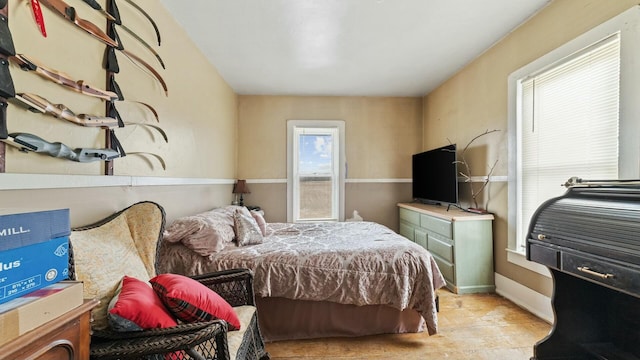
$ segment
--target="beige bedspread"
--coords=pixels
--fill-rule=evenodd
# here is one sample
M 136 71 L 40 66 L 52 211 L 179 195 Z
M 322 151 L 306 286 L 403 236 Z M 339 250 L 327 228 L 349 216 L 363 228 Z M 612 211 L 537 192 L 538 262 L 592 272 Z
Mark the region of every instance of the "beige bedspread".
M 444 280 L 431 254 L 423 248 L 380 224 L 369 222 L 336 222 L 332 223 L 268 223 L 267 233 L 262 244 L 239 247 L 231 243 L 222 251 L 206 257 L 197 254 L 179 243 L 163 242 L 159 256 L 159 272 L 169 272 L 191 275 L 232 268 L 248 268 L 253 270 L 255 275 L 254 283 L 255 293 L 263 297 L 282 297 L 292 299 L 323 301 L 359 305 L 386 305 L 399 309 L 414 309 L 425 318 L 429 334 L 437 333 L 437 318 L 435 304 L 435 290 L 444 285 Z

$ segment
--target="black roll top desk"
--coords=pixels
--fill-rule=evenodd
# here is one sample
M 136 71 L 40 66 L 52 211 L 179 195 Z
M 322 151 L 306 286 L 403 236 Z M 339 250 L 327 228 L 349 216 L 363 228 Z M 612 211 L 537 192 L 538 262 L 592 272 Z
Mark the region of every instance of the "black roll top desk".
M 583 181 L 573 178 L 567 183 L 568 190 L 563 196 L 549 200 L 539 207 L 531 220 L 527 242 L 527 259 L 547 266 L 552 274 L 554 285 L 552 303 L 555 319 L 550 334 L 534 346 L 534 359 L 611 359 L 640 360 L 640 181 Z

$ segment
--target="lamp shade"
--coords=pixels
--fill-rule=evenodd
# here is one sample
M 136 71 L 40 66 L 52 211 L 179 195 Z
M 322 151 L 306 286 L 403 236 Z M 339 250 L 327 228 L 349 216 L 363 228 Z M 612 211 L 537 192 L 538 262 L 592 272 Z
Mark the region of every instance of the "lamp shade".
M 247 180 L 237 180 L 236 184 L 234 185 L 233 192 L 235 194 L 245 194 L 250 193 L 249 187 L 247 186 L 246 181 Z

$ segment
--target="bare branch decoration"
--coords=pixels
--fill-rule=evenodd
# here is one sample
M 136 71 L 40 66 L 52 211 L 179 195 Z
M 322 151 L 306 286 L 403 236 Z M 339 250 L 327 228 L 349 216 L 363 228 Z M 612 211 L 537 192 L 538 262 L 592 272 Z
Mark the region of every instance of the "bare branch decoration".
M 477 198 L 484 191 L 488 184 L 490 180 L 492 174 L 499 160 L 496 160 L 489 168 L 489 170 L 480 187 L 476 189 L 473 184 L 471 176 L 471 168 L 465 157 L 466 152 L 472 143 L 481 137 L 492 133 L 501 131 L 497 129 L 489 130 L 487 129 L 486 131 L 476 136 L 469 141 L 463 149 L 460 155 L 460 159 L 455 162 L 465 167 L 463 170 L 459 172 L 459 175 L 465 179 L 465 183 L 468 183 L 470 189 L 474 208 L 469 210 L 474 210 L 479 211 L 478 202 Z M 449 140 L 450 144 L 452 142 Z

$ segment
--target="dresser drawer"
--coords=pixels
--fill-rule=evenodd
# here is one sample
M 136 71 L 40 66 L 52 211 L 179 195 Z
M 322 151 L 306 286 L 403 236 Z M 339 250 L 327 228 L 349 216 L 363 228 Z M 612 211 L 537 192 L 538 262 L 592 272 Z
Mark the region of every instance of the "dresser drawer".
M 424 248 L 427 249 L 427 232 L 422 229 L 415 229 L 414 234 L 415 238 L 414 239 L 415 242 L 420 245 Z
M 414 236 L 414 227 L 401 222 L 399 226 L 399 234 L 403 236 L 412 241 L 414 241 L 415 237 Z
M 621 265 L 614 263 L 607 259 L 569 252 L 562 251 L 561 259 L 562 263 L 562 270 L 580 277 L 591 280 L 604 285 L 638 296 L 640 295 L 640 267 L 631 264 L 625 265 Z
M 428 237 L 428 241 L 427 248 L 432 254 L 437 255 L 442 258 L 450 262 L 454 263 L 453 254 L 453 245 L 439 239 L 435 236 L 430 234 Z
M 416 212 L 402 208 L 400 208 L 399 214 L 401 222 L 403 220 L 409 223 L 413 224 L 417 226 L 420 226 L 420 214 Z
M 454 264 L 451 263 L 443 259 L 436 255 L 433 256 L 433 257 L 438 267 L 444 278 L 448 281 L 452 283 L 455 283 L 455 277 Z
M 432 231 L 436 232 L 448 238 L 452 238 L 452 225 L 450 221 L 445 220 L 430 216 L 424 215 L 420 215 L 420 226 Z

